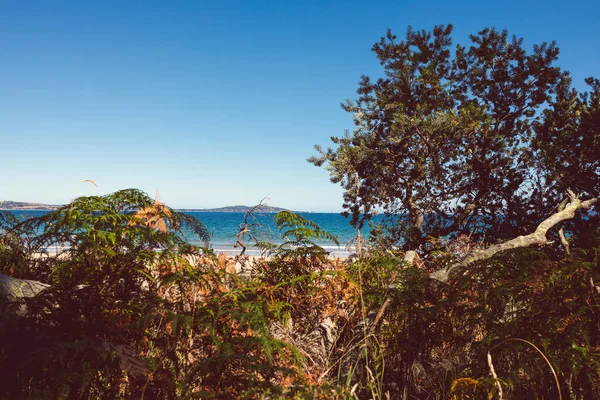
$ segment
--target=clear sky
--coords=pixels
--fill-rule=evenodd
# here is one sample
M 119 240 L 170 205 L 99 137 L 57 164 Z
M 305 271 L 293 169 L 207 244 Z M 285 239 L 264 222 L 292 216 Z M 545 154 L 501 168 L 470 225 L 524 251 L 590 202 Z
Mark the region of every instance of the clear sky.
M 436 24 L 453 23 L 455 43 L 467 44 L 468 35 L 490 25 L 525 38 L 526 45 L 555 40 L 561 49 L 560 65 L 572 73 L 576 88 L 585 89 L 583 79 L 588 76 L 600 77 L 600 1 L 436 1 L 291 1 L 72 1 L 0 1 L 0 199 L 63 204 L 80 195 L 103 194 L 133 186 L 153 194 L 158 189 L 164 202 L 176 208 L 198 208 L 257 203 L 267 195 L 271 205 L 301 210 L 341 211 L 342 189 L 329 182 L 327 172 L 306 162 L 316 143 L 329 146 L 329 138 L 352 128 L 352 118 L 341 110 L 340 103 L 354 97 L 360 74 L 378 75 L 380 68 L 370 48 L 390 28 L 401 37 L 409 24 L 418 29 L 430 29 Z M 94 179 L 100 188 L 79 181 L 83 179 Z

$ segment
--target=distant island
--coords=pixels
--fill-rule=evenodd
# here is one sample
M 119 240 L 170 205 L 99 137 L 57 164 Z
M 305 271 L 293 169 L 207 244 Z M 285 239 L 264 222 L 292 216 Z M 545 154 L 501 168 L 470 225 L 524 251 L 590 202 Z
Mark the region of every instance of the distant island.
M 0 210 L 12 210 L 16 211 L 23 210 L 46 210 L 51 211 L 60 207 L 60 205 L 52 205 L 37 203 L 20 202 L 10 201 L 0 201 Z M 217 208 L 203 209 L 177 209 L 177 211 L 190 212 L 230 212 L 234 213 L 247 212 L 251 210 L 254 206 L 238 205 L 230 206 Z M 260 213 L 275 213 L 281 211 L 287 210 L 287 209 L 265 205 L 261 205 L 254 211 Z
M 179 209 L 176 211 L 191 212 L 230 212 L 234 213 L 247 212 L 251 210 L 255 206 L 237 205 L 229 206 L 217 208 L 203 209 Z M 263 204 L 256 208 L 255 212 L 262 213 L 275 213 L 281 211 L 290 211 L 290 210 L 283 208 L 265 205 Z

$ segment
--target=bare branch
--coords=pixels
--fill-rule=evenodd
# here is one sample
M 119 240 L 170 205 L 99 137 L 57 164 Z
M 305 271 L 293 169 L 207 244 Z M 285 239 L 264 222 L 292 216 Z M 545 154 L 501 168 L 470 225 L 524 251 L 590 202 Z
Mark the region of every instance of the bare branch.
M 558 231 L 558 236 L 559 234 L 560 241 L 564 248 L 567 255 L 571 254 L 570 253 L 570 246 L 568 242 L 565 237 L 563 228 L 561 227 Z
M 500 252 L 505 251 L 510 249 L 526 247 L 533 245 L 542 245 L 548 243 L 546 236 L 548 230 L 563 221 L 573 218 L 577 209 L 587 209 L 600 200 L 595 198 L 584 201 L 579 200 L 575 194 L 568 189 L 569 203 L 562 211 L 558 211 L 545 220 L 540 223 L 535 231 L 531 234 L 517 237 L 506 242 L 494 245 L 486 249 L 473 251 L 465 256 L 461 261 L 431 273 L 429 277 L 445 282 L 449 280 L 451 274 L 476 262 L 488 259 Z
M 563 246 L 567 255 L 571 254 L 570 253 L 570 247 L 568 242 L 565 237 L 563 228 L 562 225 L 558 231 L 558 233 L 561 243 Z M 566 206 L 568 202 L 568 198 L 567 198 L 561 202 L 558 207 L 558 211 L 563 211 Z
M 243 241 L 244 235 L 248 233 L 250 231 L 249 230 L 246 223 L 244 223 L 239 225 L 239 231 L 237 235 L 237 240 L 235 246 L 234 244 L 234 248 L 237 248 L 238 246 L 242 247 L 242 252 L 241 250 L 240 256 L 244 255 L 245 252 L 247 248 Z
M 488 365 L 490 372 L 490 374 L 494 380 L 494 383 L 498 391 L 498 398 L 499 400 L 503 400 L 503 393 L 501 384 L 497 375 L 493 364 L 491 354 L 489 350 L 487 354 L 487 359 Z
M 266 206 L 266 202 L 270 199 L 268 197 L 264 197 L 260 202 L 245 213 L 244 218 L 244 222 L 239 225 L 239 231 L 236 236 L 237 236 L 237 241 L 233 248 L 242 247 L 241 256 L 245 254 L 247 247 L 244 241 L 244 236 L 248 235 L 250 239 L 253 239 L 258 245 L 258 241 L 251 232 L 251 228 L 253 228 L 256 224 L 260 228 L 261 226 L 256 219 L 254 215 L 257 210 L 261 211 L 260 210 Z M 249 223 L 249 219 L 252 217 L 255 221 L 255 224 Z

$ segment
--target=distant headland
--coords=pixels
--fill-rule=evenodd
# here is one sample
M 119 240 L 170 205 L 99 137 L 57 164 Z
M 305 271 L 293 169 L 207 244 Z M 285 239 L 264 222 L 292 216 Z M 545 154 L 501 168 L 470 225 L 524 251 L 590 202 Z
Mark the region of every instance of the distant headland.
M 59 205 L 52 205 L 37 203 L 20 202 L 10 201 L 0 201 L 0 210 L 47 210 L 49 211 L 54 210 L 60 207 Z
M 39 203 L 20 202 L 12 201 L 0 201 L 0 210 L 13 210 L 17 211 L 30 210 L 46 210 L 51 211 L 60 207 L 60 205 L 51 205 Z M 177 209 L 177 211 L 190 212 L 230 212 L 234 213 L 247 212 L 255 208 L 255 206 L 237 205 L 229 206 L 217 208 L 203 209 L 188 208 L 184 209 Z M 262 204 L 255 209 L 254 211 L 258 213 L 275 213 L 281 211 L 290 211 L 284 208 L 270 206 Z

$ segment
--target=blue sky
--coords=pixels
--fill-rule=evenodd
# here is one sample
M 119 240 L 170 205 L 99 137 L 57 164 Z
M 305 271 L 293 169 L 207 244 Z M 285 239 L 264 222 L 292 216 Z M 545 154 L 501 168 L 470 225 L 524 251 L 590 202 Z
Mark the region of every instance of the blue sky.
M 102 194 L 133 186 L 153 194 L 158 189 L 163 201 L 176 208 L 198 208 L 257 203 L 268 195 L 270 204 L 300 210 L 341 211 L 342 189 L 329 182 L 328 173 L 305 162 L 316 144 L 329 145 L 329 138 L 352 128 L 351 118 L 338 105 L 347 98 L 354 98 L 360 74 L 376 75 L 381 71 L 370 47 L 390 28 L 401 37 L 409 24 L 418 29 L 430 29 L 436 24 L 453 23 L 455 43 L 467 44 L 468 35 L 490 25 L 525 38 L 526 46 L 555 39 L 561 49 L 559 65 L 572 73 L 576 88 L 585 89 L 583 79 L 588 76 L 600 77 L 600 1 L 514 1 L 281 1 L 171 1 L 167 2 L 85 1 L 70 2 L 0 1 L 0 199 L 61 204 L 81 195 Z M 100 188 L 79 181 L 94 178 Z

